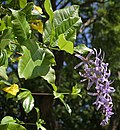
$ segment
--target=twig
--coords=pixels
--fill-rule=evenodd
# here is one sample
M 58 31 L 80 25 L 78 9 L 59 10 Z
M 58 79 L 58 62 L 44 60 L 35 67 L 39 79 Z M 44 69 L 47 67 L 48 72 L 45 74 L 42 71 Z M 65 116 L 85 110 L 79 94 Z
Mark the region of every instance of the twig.
M 32 125 L 36 126 L 36 124 L 34 123 L 19 123 L 22 125 Z
M 53 96 L 53 94 L 51 93 L 32 93 L 32 95 L 36 95 L 40 96 L 44 95 L 42 96 L 50 96 L 48 95 Z

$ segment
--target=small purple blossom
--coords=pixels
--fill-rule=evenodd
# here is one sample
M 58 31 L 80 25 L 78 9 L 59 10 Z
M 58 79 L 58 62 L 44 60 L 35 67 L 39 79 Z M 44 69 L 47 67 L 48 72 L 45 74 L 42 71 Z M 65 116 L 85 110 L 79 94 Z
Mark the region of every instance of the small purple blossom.
M 85 58 L 79 54 L 74 55 L 83 61 L 79 63 L 79 64 L 75 66 L 75 69 L 83 65 L 83 73 L 81 72 L 79 72 L 80 76 L 82 76 L 84 79 L 82 81 L 88 80 L 88 83 L 87 90 L 91 90 L 90 89 L 94 84 L 95 86 L 95 91 L 97 92 L 88 92 L 88 94 L 92 96 L 96 96 L 96 101 L 92 104 L 96 105 L 98 111 L 100 109 L 102 113 L 103 113 L 105 118 L 104 118 L 100 124 L 100 125 L 104 126 L 104 125 L 108 124 L 108 122 L 111 116 L 111 115 L 115 114 L 112 112 L 113 102 L 112 104 L 112 99 L 110 95 L 111 93 L 115 92 L 115 89 L 111 86 L 112 82 L 108 80 L 111 74 L 110 70 L 108 68 L 109 63 L 104 63 L 104 54 L 102 57 L 101 50 L 100 50 L 99 54 L 96 49 L 93 49 L 87 56 L 86 58 Z

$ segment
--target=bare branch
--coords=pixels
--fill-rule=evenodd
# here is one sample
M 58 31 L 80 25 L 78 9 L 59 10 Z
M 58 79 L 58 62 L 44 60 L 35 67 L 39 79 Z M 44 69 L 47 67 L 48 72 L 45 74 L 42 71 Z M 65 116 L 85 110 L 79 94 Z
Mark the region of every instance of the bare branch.
M 80 33 L 82 33 L 84 31 L 85 27 L 87 27 L 91 24 L 93 23 L 100 18 L 100 16 L 96 18 L 94 17 L 93 17 L 89 19 L 82 25 L 80 29 Z

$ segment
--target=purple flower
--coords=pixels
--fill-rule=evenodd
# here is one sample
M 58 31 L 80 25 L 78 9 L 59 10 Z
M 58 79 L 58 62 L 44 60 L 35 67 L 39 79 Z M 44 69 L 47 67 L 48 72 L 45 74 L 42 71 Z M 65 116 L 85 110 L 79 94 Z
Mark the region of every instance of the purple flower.
M 110 70 L 108 68 L 108 63 L 106 63 L 102 60 L 104 60 L 104 54 L 102 57 L 101 50 L 100 50 L 99 54 L 96 49 L 93 49 L 87 56 L 86 58 L 78 54 L 74 55 L 83 61 L 79 63 L 79 64 L 75 66 L 75 69 L 83 65 L 83 72 L 79 72 L 80 76 L 82 76 L 84 78 L 83 81 L 88 80 L 88 83 L 87 90 L 91 90 L 89 89 L 93 86 L 95 86 L 95 91 L 97 92 L 88 92 L 88 94 L 92 96 L 96 96 L 96 101 L 92 104 L 96 105 L 98 111 L 100 109 L 102 113 L 103 113 L 105 118 L 104 118 L 100 124 L 103 126 L 107 124 L 111 116 L 111 115 L 115 114 L 112 112 L 113 102 L 112 104 L 112 99 L 110 95 L 111 93 L 115 92 L 115 89 L 112 87 L 111 86 L 112 82 L 108 80 L 111 74 Z

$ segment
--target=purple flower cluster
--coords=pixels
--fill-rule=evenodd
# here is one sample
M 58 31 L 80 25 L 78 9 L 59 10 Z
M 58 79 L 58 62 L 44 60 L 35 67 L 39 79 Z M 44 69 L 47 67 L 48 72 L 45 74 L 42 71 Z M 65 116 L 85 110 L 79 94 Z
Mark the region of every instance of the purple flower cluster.
M 98 53 L 96 49 L 93 49 L 87 56 L 86 58 L 78 54 L 74 55 L 77 57 L 81 59 L 83 61 L 79 63 L 79 64 L 75 66 L 75 69 L 83 65 L 83 73 L 79 72 L 79 73 L 84 79 L 82 81 L 88 80 L 88 84 L 87 89 L 88 90 L 93 86 L 95 86 L 95 92 L 88 92 L 88 94 L 92 96 L 96 96 L 96 100 L 93 104 L 97 106 L 97 110 L 99 110 L 99 108 L 104 115 L 106 117 L 102 120 L 101 125 L 103 126 L 107 124 L 111 116 L 111 115 L 115 114 L 112 112 L 113 102 L 112 104 L 112 99 L 110 95 L 110 94 L 114 92 L 115 90 L 114 88 L 110 86 L 112 83 L 109 79 L 111 73 L 109 69 L 108 71 L 108 63 L 105 63 L 103 62 L 104 56 L 101 55 L 101 49 L 99 53 Z

